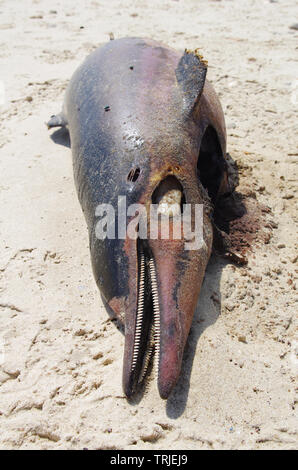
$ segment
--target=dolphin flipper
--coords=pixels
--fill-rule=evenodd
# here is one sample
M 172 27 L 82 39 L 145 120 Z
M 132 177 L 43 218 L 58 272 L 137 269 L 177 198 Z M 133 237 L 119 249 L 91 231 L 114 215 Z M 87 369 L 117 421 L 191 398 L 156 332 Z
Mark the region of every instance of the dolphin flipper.
M 51 116 L 51 118 L 47 123 L 48 130 L 49 129 L 55 127 L 66 127 L 68 124 L 67 118 L 65 116 L 63 112 L 59 113 L 59 114 Z

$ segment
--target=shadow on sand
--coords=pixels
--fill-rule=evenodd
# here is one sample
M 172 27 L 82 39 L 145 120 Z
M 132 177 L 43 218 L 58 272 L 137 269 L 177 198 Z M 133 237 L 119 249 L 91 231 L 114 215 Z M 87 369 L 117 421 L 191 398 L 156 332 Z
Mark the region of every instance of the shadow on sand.
M 62 127 L 52 133 L 50 137 L 52 141 L 56 144 L 58 144 L 69 148 L 71 147 L 70 142 L 70 138 L 68 130 L 64 127 Z

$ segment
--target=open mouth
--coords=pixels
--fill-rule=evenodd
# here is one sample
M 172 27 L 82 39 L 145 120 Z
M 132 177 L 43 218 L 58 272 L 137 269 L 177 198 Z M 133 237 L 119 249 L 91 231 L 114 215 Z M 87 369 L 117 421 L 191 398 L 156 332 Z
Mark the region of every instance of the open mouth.
M 136 317 L 133 356 L 131 371 L 131 380 L 132 392 L 136 391 L 137 387 L 143 383 L 154 355 L 155 357 L 156 372 L 158 373 L 160 346 L 160 312 L 158 296 L 158 289 L 154 259 L 148 244 L 145 240 L 137 239 L 138 266 L 138 289 L 137 312 Z
M 154 259 L 153 250 L 153 245 L 162 247 L 164 242 L 171 246 L 171 235 L 173 228 L 173 221 L 176 215 L 182 214 L 182 204 L 185 199 L 181 185 L 174 176 L 169 176 L 161 181 L 152 196 L 152 203 L 156 205 L 157 214 L 160 219 L 158 223 L 157 236 L 155 241 L 137 238 L 137 248 L 138 270 L 136 315 L 135 316 L 131 365 L 129 373 L 129 383 L 127 389 L 130 395 L 134 394 L 143 383 L 151 368 L 152 363 L 154 358 L 157 379 L 159 383 L 161 347 L 161 306 L 159 296 L 159 286 L 157 278 L 157 265 L 160 260 Z M 162 235 L 163 231 L 162 227 L 164 222 L 172 229 L 169 229 L 169 239 L 163 240 Z M 161 250 L 159 256 L 166 256 L 166 250 Z M 173 257 L 172 252 L 167 257 Z M 150 227 L 153 220 L 150 218 Z M 155 256 L 159 249 L 155 250 Z

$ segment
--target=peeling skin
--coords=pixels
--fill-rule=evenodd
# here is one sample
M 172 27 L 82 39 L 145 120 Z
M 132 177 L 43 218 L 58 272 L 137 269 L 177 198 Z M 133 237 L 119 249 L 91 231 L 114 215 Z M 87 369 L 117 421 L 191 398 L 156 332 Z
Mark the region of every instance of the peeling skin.
M 108 303 L 109 307 L 113 310 L 112 311 L 116 313 L 116 315 L 123 326 L 125 322 L 125 314 L 124 303 L 124 299 L 122 298 L 113 297 Z
M 210 215 L 212 208 L 208 195 L 198 178 L 197 163 L 202 138 L 207 127 L 212 126 L 218 136 L 223 156 L 226 151 L 226 134 L 223 113 L 214 89 L 206 79 L 207 66 L 198 52 L 187 51 L 183 56 L 171 49 L 152 40 L 133 38 L 112 41 L 92 53 L 75 73 L 67 89 L 64 106 L 64 114 L 68 123 L 73 157 L 74 176 L 79 199 L 88 225 L 92 266 L 97 284 L 107 302 L 121 320 L 125 311 L 125 345 L 123 367 L 123 389 L 128 396 L 132 394 L 132 360 L 135 336 L 138 289 L 138 269 L 137 242 L 128 238 L 99 240 L 96 236 L 96 223 L 95 210 L 99 203 L 110 203 L 117 209 L 118 196 L 126 196 L 128 204 L 145 204 L 148 214 L 153 195 L 162 181 L 171 176 L 180 184 L 171 186 L 171 178 L 164 194 L 157 194 L 161 213 L 168 214 L 170 203 L 175 202 L 180 206 L 182 201 L 193 204 L 204 204 L 204 246 L 199 250 L 185 251 L 184 240 L 148 240 L 155 261 L 161 317 L 160 362 L 158 376 L 159 391 L 162 397 L 166 398 L 173 388 L 179 376 L 183 352 L 212 246 L 213 235 Z M 220 190 L 224 193 L 228 183 L 224 172 Z

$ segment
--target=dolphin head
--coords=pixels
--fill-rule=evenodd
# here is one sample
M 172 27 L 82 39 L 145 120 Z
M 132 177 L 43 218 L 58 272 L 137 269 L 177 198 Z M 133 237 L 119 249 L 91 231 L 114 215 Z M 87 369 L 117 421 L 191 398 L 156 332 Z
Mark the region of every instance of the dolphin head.
M 162 398 L 167 398 L 179 378 L 183 354 L 211 250 L 213 241 L 212 212 L 219 193 L 227 191 L 227 183 L 225 159 L 225 128 L 223 115 L 219 102 L 211 85 L 205 81 L 207 66 L 198 54 L 187 51 L 180 58 L 172 51 L 148 42 L 143 48 L 139 58 L 134 63 L 134 72 L 142 68 L 142 76 L 149 76 L 144 71 L 149 62 L 150 79 L 138 85 L 139 92 L 131 91 L 134 113 L 123 111 L 124 106 L 119 107 L 118 121 L 112 123 L 122 145 L 116 150 L 120 156 L 110 167 L 106 183 L 111 188 L 109 201 L 113 207 L 111 213 L 110 236 L 100 237 L 99 233 L 104 224 L 94 218 L 90 232 L 91 255 L 95 279 L 109 306 L 125 325 L 125 345 L 123 365 L 123 387 L 126 395 L 131 397 L 145 377 L 151 360 L 154 356 L 159 393 Z M 123 75 L 121 85 L 124 89 L 130 79 Z M 112 110 L 120 103 L 111 103 Z M 110 223 L 106 219 L 105 228 Z M 97 212 L 98 217 L 104 214 Z

